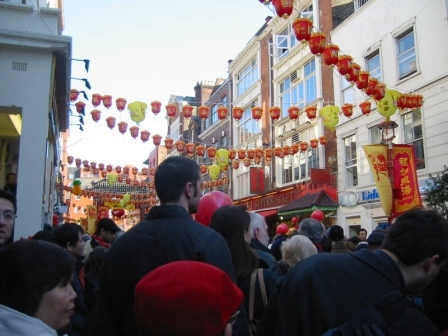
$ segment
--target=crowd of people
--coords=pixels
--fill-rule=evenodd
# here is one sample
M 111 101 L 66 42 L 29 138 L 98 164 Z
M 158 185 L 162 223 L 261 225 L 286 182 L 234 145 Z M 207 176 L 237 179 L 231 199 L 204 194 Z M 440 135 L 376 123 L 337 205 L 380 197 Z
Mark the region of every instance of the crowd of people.
M 357 236 L 347 238 L 342 227 L 337 224 L 327 228 L 315 218 L 304 218 L 294 229 L 280 223 L 276 237 L 270 238 L 264 217 L 241 206 L 225 205 L 215 210 L 208 226 L 193 220 L 200 204 L 202 176 L 198 165 L 192 160 L 181 157 L 170 157 L 161 163 L 155 173 L 155 188 L 161 205 L 152 207 L 144 220 L 123 234 L 111 218 L 98 220 L 96 232 L 90 237 L 77 223 L 67 223 L 44 229 L 27 240 L 12 241 L 17 206 L 15 194 L 0 189 L 0 335 L 73 336 L 88 335 L 228 336 L 281 335 L 448 335 L 448 293 L 447 289 L 448 221 L 435 211 L 418 208 L 398 216 L 392 225 L 379 227 L 369 234 L 365 229 L 360 229 Z

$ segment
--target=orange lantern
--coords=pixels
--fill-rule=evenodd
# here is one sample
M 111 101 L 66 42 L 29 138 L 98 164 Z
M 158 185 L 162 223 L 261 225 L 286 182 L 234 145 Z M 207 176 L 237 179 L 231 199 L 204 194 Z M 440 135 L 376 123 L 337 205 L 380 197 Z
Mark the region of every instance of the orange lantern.
M 300 111 L 299 107 L 295 106 L 292 106 L 288 108 L 288 113 L 291 120 L 296 120 L 299 116 Z
M 84 109 L 86 105 L 84 102 L 80 101 L 79 101 L 75 103 L 76 109 L 76 110 L 79 114 L 83 114 L 84 116 Z
M 107 118 L 106 117 L 106 122 L 108 127 L 112 130 L 115 127 L 116 123 L 116 118 L 111 116 Z
M 118 110 L 118 111 L 122 112 L 126 107 L 127 101 L 125 98 L 118 98 L 114 101 L 116 102 L 116 106 Z
M 128 124 L 126 122 L 122 121 L 118 123 L 118 128 L 120 133 L 123 134 L 127 131 L 127 128 Z
M 75 89 L 71 89 L 70 92 L 70 101 L 72 101 L 72 102 L 77 100 L 80 92 L 79 91 Z
M 312 54 L 316 55 L 320 55 L 325 51 L 326 39 L 326 35 L 322 33 L 318 32 L 314 33 L 313 32 L 308 40 L 309 47 Z
M 111 172 L 113 168 L 113 166 L 109 164 L 106 166 L 106 171 L 109 172 Z
M 201 174 L 205 175 L 208 171 L 208 167 L 205 165 L 201 165 L 200 168 Z
M 210 147 L 206 149 L 208 157 L 212 159 L 215 158 L 217 150 L 215 147 Z
M 309 119 L 312 120 L 316 118 L 317 110 L 317 106 L 309 106 L 305 108 L 305 110 L 306 114 Z
M 104 95 L 102 96 L 102 100 L 104 107 L 106 107 L 108 110 L 112 105 L 112 96 L 110 95 Z
M 317 148 L 319 141 L 318 139 L 311 139 L 310 142 L 311 149 L 312 148 L 314 149 Z
M 378 83 L 375 88 L 375 91 L 373 95 L 374 99 L 378 101 L 384 98 L 385 97 L 386 89 L 386 85 L 382 83 Z
M 240 149 L 237 151 L 238 157 L 241 161 L 242 160 L 246 157 L 246 151 L 244 149 Z
M 281 111 L 280 107 L 276 106 L 274 106 L 270 108 L 269 111 L 270 116 L 273 121 L 278 120 L 280 117 Z
M 123 174 L 125 175 L 129 175 L 130 168 L 126 166 L 123 168 Z
M 188 143 L 185 145 L 185 149 L 188 155 L 193 155 L 195 150 L 195 145 L 192 143 Z
M 147 176 L 148 174 L 148 168 L 142 168 L 142 175 L 143 175 Z
M 75 164 L 78 169 L 81 165 L 82 160 L 80 158 L 76 158 L 78 159 L 75 159 Z
M 122 167 L 118 165 L 118 166 L 115 167 L 115 172 L 116 170 L 117 174 L 121 174 L 122 170 Z
M 218 119 L 223 120 L 225 120 L 228 116 L 228 108 L 224 106 L 220 106 L 219 108 L 218 106 L 217 113 Z
M 92 105 L 95 107 L 99 106 L 102 101 L 102 96 L 100 94 L 96 93 L 95 93 L 93 94 L 92 95 Z
M 264 150 L 265 155 L 266 159 L 270 158 L 268 159 L 272 158 L 273 154 L 274 154 L 274 150 L 272 148 L 268 148 Z
M 93 120 L 96 122 L 98 122 L 100 120 L 101 116 L 101 112 L 102 111 L 98 110 L 95 109 L 90 112 Z
M 117 181 L 121 183 L 122 181 L 123 183 L 123 175 L 122 174 L 118 174 L 117 177 Z
M 158 134 L 156 134 L 152 136 L 153 140 L 153 144 L 156 146 L 159 146 L 161 142 L 162 136 Z
M 155 114 L 153 115 L 158 115 L 156 114 L 160 113 L 161 109 L 161 102 L 157 101 L 153 101 L 150 103 L 151 107 L 151 111 Z
M 72 156 L 68 156 L 67 159 L 68 164 L 71 165 L 73 163 L 74 159 L 74 157 Z
M 255 157 L 253 160 L 255 164 L 260 164 L 261 162 L 261 158 L 259 157 Z
M 367 88 L 365 89 L 365 93 L 370 96 L 373 96 L 375 93 L 376 86 L 378 83 L 378 79 L 374 78 L 375 77 L 370 77 L 369 79 Z
M 356 87 L 361 90 L 365 90 L 368 86 L 369 79 L 370 75 L 369 72 L 365 71 L 360 71 L 358 75 L 358 78 L 356 82 Z
M 149 170 L 150 175 L 153 176 L 155 175 L 156 168 L 155 167 L 151 167 Z M 150 184 L 151 187 L 151 183 L 153 183 L 152 181 Z
M 199 157 L 203 157 L 205 154 L 205 146 L 201 145 L 197 145 L 199 146 L 196 146 L 196 152 Z
M 204 105 L 200 105 L 202 106 L 198 107 L 198 114 L 201 119 L 207 119 L 209 115 L 210 109 L 210 107 Z
M 338 61 L 336 65 L 338 70 L 340 74 L 344 76 L 350 73 L 352 66 L 352 62 L 353 58 L 351 56 L 347 55 L 342 55 L 338 57 Z
M 274 150 L 274 155 L 277 157 L 281 157 L 279 156 L 284 155 L 283 151 L 281 147 L 275 147 Z
M 140 137 L 143 143 L 145 143 L 149 140 L 150 132 L 146 130 L 142 130 L 140 133 Z
M 175 145 L 178 152 L 183 152 L 185 149 L 185 142 L 183 140 L 180 140 L 176 141 Z
M 187 104 L 183 106 L 182 107 L 182 114 L 184 118 L 190 118 L 192 115 L 193 107 L 191 105 Z
M 292 144 L 291 147 L 291 155 L 296 155 L 294 154 L 298 153 L 299 149 L 300 148 L 298 143 L 294 143 L 296 144 Z
M 245 167 L 249 167 L 251 164 L 251 160 L 248 158 L 244 158 L 243 160 L 243 164 Z
M 251 109 L 252 113 L 252 117 L 254 120 L 258 120 L 261 119 L 263 110 L 261 107 L 256 106 Z
M 104 179 L 107 175 L 107 171 L 103 170 L 102 172 L 101 170 L 101 175 Z
M 293 22 L 292 26 L 297 40 L 303 42 L 301 43 L 306 43 L 306 41 L 310 38 L 311 34 L 311 29 L 313 24 L 311 20 L 307 18 L 296 18 Z
M 139 127 L 135 126 L 131 126 L 133 127 L 130 127 L 130 133 L 132 137 L 132 138 L 136 139 L 138 137 L 139 133 Z
M 320 136 L 319 139 L 319 143 L 324 146 L 327 144 L 328 138 L 325 136 Z
M 359 107 L 361 110 L 362 114 L 366 115 L 370 114 L 371 111 L 372 113 L 372 103 L 367 100 L 360 103 L 359 102 Z
M 356 63 L 352 63 L 352 68 L 350 72 L 346 75 L 345 76 L 347 80 L 348 81 L 353 84 L 358 80 L 360 71 L 361 69 L 360 65 L 359 65 Z
M 175 104 L 167 104 L 166 107 L 167 114 L 169 118 L 174 118 L 176 116 L 177 112 L 177 105 Z
M 170 150 L 170 148 L 171 150 L 174 144 L 174 139 L 170 138 L 166 138 L 165 137 L 164 142 L 166 149 Z
M 244 109 L 240 107 L 236 107 L 238 106 L 234 107 L 233 106 L 232 113 L 232 117 L 236 120 L 240 120 L 242 118 L 244 111 Z
M 308 148 L 308 143 L 306 142 L 301 142 L 299 143 L 300 151 L 305 152 Z
M 338 63 L 339 46 L 338 46 L 334 44 L 328 44 L 322 54 L 322 58 L 325 64 L 329 66 L 334 66 Z
M 96 169 L 96 164 L 97 166 L 96 162 L 91 162 L 90 165 L 91 169 Z
M 348 103 L 344 104 L 341 108 L 343 113 L 346 117 L 351 117 L 353 113 L 353 104 L 349 104 Z
M 288 145 L 284 145 L 282 149 L 283 149 L 283 152 L 285 156 L 290 155 L 291 153 L 291 147 Z
M 99 170 L 102 171 L 104 170 L 105 166 L 103 163 L 99 163 L 98 166 Z
M 259 148 L 257 148 L 256 150 L 255 148 L 255 153 L 256 157 L 261 158 L 263 155 L 263 149 Z
M 253 160 L 255 156 L 255 150 L 253 149 L 248 149 L 247 152 L 247 157 L 251 160 Z
M 237 152 L 235 149 L 229 149 L 229 160 L 231 160 L 235 159 Z
M 272 4 L 275 9 L 276 14 L 284 19 L 288 19 L 290 15 L 291 15 L 293 10 L 294 0 L 272 0 Z
M 128 177 L 125 179 L 125 183 L 129 185 L 131 183 L 131 179 L 132 178 Z

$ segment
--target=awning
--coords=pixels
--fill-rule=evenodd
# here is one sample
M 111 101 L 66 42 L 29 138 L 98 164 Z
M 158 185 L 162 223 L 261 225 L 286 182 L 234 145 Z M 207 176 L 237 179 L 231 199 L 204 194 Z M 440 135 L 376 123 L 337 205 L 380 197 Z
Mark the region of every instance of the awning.
M 338 203 L 334 200 L 323 190 L 319 192 L 314 194 L 308 194 L 304 195 L 284 206 L 277 209 L 279 216 L 292 216 L 297 215 L 301 213 L 311 212 L 318 209 L 324 211 L 333 211 L 338 209 Z
M 258 211 L 257 213 L 263 216 L 263 217 L 267 217 L 275 215 L 277 215 L 277 210 L 267 210 L 265 211 Z

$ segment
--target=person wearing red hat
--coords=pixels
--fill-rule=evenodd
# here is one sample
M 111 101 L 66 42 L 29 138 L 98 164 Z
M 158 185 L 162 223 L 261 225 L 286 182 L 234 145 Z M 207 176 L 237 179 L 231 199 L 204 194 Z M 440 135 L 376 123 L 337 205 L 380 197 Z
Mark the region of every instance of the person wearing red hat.
M 227 274 L 215 266 L 195 261 L 177 261 L 161 266 L 150 272 L 139 281 L 135 288 L 135 296 L 134 309 L 140 335 L 175 336 L 214 336 L 223 335 L 228 336 L 232 335 L 232 324 L 239 312 L 238 310 L 244 299 L 243 293 Z

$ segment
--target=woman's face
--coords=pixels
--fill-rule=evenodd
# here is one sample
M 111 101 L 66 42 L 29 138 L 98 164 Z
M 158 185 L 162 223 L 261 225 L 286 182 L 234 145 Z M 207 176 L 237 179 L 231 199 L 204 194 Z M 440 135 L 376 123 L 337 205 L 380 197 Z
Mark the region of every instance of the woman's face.
M 56 330 L 60 329 L 68 325 L 74 313 L 76 294 L 70 283 L 64 284 L 60 284 L 44 294 L 36 312 L 34 316 Z

